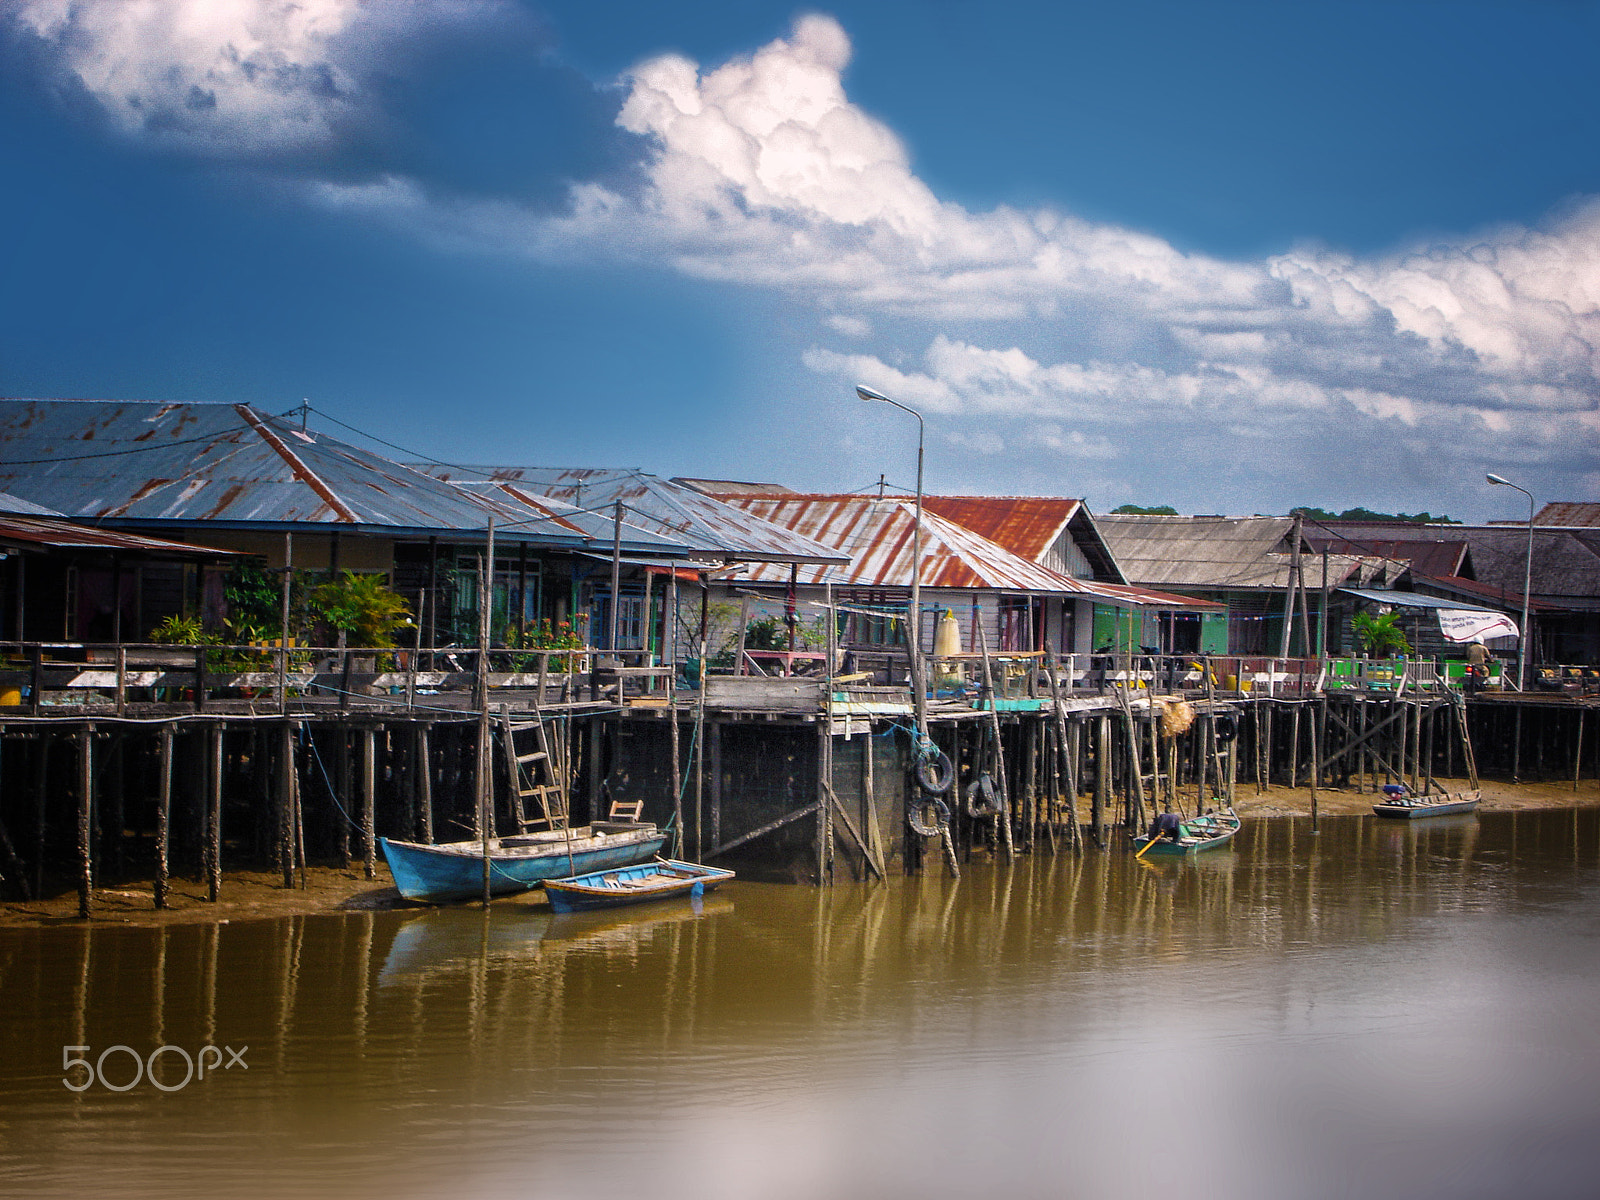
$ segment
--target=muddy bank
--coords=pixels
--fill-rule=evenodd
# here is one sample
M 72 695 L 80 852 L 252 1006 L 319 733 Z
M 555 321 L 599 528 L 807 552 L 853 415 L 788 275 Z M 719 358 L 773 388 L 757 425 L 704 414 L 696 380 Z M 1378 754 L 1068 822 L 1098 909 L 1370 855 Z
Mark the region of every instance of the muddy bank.
M 1583 779 L 1575 792 L 1571 781 L 1513 784 L 1483 780 L 1480 811 L 1545 809 L 1600 805 L 1600 781 Z M 1254 784 L 1239 783 L 1236 788 L 1235 809 L 1247 819 L 1311 815 L 1311 792 L 1305 788 L 1271 787 L 1260 793 Z M 1371 806 L 1377 798 L 1370 791 L 1363 794 L 1351 789 L 1318 788 L 1317 793 L 1318 812 L 1324 815 L 1358 815 L 1371 813 Z M 1471 787 L 1468 779 L 1436 779 L 1437 789 L 1448 792 L 1466 791 Z M 1186 805 L 1192 807 L 1194 800 L 1192 792 L 1183 798 Z
M 359 863 L 349 869 L 314 867 L 303 873 L 300 887 L 284 888 L 279 873 L 267 871 L 229 871 L 224 878 L 220 901 L 209 903 L 204 881 L 177 877 L 171 881 L 168 909 L 154 909 L 152 883 L 148 880 L 119 881 L 95 888 L 93 921 L 108 924 L 158 924 L 260 919 L 290 915 L 411 906 L 398 893 L 381 863 L 376 879 L 367 879 Z M 1600 781 L 1583 780 L 1575 792 L 1570 782 L 1512 784 L 1485 782 L 1481 811 L 1549 809 L 1600 805 Z M 1238 785 L 1235 808 L 1248 820 L 1311 815 L 1310 790 L 1273 787 L 1260 793 L 1253 784 Z M 29 903 L 14 900 L 0 904 L 0 927 L 78 923 L 76 890 L 69 887 L 45 899 Z M 1370 814 L 1374 796 L 1349 790 L 1318 788 L 1318 811 L 1324 815 Z M 541 892 L 495 900 L 496 905 L 546 906 Z M 1467 780 L 1439 780 L 1446 791 L 1467 789 Z M 1195 799 L 1191 792 L 1182 798 L 1186 809 L 1191 809 Z

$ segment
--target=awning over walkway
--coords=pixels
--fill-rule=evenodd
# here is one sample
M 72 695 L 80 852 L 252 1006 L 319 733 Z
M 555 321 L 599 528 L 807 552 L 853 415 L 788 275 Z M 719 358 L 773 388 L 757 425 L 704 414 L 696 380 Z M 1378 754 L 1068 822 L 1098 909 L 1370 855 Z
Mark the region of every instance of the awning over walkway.
M 1358 597 L 1395 607 L 1431 610 L 1437 618 L 1442 636 L 1452 642 L 1461 643 L 1519 636 L 1517 624 L 1501 610 L 1467 604 L 1451 599 L 1398 591 L 1347 588 L 1339 590 Z
M 1403 591 L 1368 589 L 1343 588 L 1338 590 L 1344 593 L 1375 602 L 1397 607 L 1427 609 L 1444 609 L 1499 614 L 1502 610 L 1472 604 L 1453 599 Z

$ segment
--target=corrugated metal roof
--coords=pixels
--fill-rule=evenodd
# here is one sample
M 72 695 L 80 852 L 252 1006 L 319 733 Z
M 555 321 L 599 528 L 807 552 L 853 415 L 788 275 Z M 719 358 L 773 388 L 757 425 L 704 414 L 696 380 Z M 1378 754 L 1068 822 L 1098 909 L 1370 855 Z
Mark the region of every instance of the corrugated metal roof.
M 280 417 L 266 415 L 246 405 L 94 401 L 0 400 L 0 487 L 71 515 L 116 520 L 288 524 L 312 523 L 428 530 L 482 528 L 488 511 L 482 502 L 423 474 Z
M 1080 500 L 1060 497 L 1012 496 L 937 496 L 924 496 L 924 512 L 933 512 L 981 535 L 1030 561 L 1039 562 L 1065 530 L 1072 517 L 1081 507 Z
M 1572 600 L 1600 596 L 1600 532 L 1579 528 L 1535 526 L 1533 531 L 1532 590 L 1535 596 Z M 1417 527 L 1420 536 L 1434 535 L 1441 540 L 1465 541 L 1469 548 L 1475 577 L 1495 595 L 1521 595 L 1527 559 L 1529 531 L 1525 522 L 1519 525 L 1450 525 Z M 1329 522 L 1340 536 L 1362 541 L 1394 533 L 1392 525 L 1375 523 Z
M 73 550 L 129 553 L 147 556 L 193 558 L 232 557 L 235 552 L 198 545 L 168 541 L 125 532 L 82 525 L 70 521 L 0 512 L 0 545 L 56 550 Z
M 672 482 L 712 496 L 733 494 L 778 496 L 797 494 L 796 490 L 781 484 L 697 478 L 673 477 Z
M 1292 517 L 1201 517 L 1133 514 L 1108 514 L 1095 518 L 1128 578 L 1142 586 L 1214 591 L 1287 589 L 1292 575 Z M 1327 587 L 1391 583 L 1407 570 L 1407 563 L 1375 555 L 1329 554 Z M 1302 568 L 1307 588 L 1321 589 L 1323 555 L 1306 550 L 1302 555 Z
M 1223 612 L 1228 607 L 1222 603 L 1193 598 L 1132 585 L 1096 582 L 1094 586 L 1099 592 L 1108 594 L 1108 598 L 1123 597 L 1127 606 L 1145 609 L 1199 612 Z
M 1535 525 L 1577 528 L 1600 528 L 1600 502 L 1548 502 L 1534 518 Z
M 916 515 L 914 501 L 851 495 L 797 495 L 792 497 L 726 496 L 727 502 L 849 555 L 849 565 L 835 568 L 810 567 L 798 572 L 800 582 L 862 587 L 910 587 Z M 924 509 L 920 585 L 927 587 L 1102 596 L 1101 586 L 1077 580 L 1019 557 L 985 537 Z M 747 576 L 754 582 L 787 583 L 787 572 L 770 567 L 756 567 Z
M 583 510 L 510 481 L 463 481 L 450 483 L 492 504 L 496 507 L 497 538 L 503 535 L 514 538 L 521 533 L 582 537 L 584 552 L 608 552 L 615 535 L 614 519 L 610 513 Z M 666 555 L 681 559 L 695 554 L 697 549 L 684 540 L 671 537 L 659 531 L 640 528 L 640 522 L 624 520 L 621 535 L 621 548 L 630 555 Z
M 1290 518 L 1262 517 L 1206 517 L 1106 514 L 1095 519 L 1126 576 L 1135 583 L 1160 587 L 1189 587 L 1213 589 L 1263 588 L 1286 586 L 1287 566 L 1268 559 L 1275 552 L 1287 552 L 1294 522 Z M 1281 572 L 1285 582 L 1277 582 Z
M 1434 609 L 1452 609 L 1466 611 L 1496 612 L 1500 611 L 1448 598 L 1437 597 L 1404 591 L 1377 589 L 1341 588 L 1341 592 L 1372 601 L 1398 607 Z
M 455 481 L 488 480 L 561 501 L 581 509 L 601 508 L 621 499 L 627 510 L 626 520 L 646 530 L 679 539 L 698 551 L 740 561 L 823 564 L 843 561 L 836 549 L 772 524 L 751 513 L 690 488 L 638 470 L 629 469 L 430 465 L 423 468 L 440 479 Z
M 1409 562 L 1414 573 L 1431 576 L 1460 576 L 1469 558 L 1466 540 L 1458 541 L 1375 540 L 1322 536 L 1308 533 L 1307 538 L 1313 549 L 1319 552 L 1325 548 L 1331 553 L 1367 557 L 1374 556 Z
M 5 492 L 0 492 L 0 513 L 11 513 L 62 518 L 66 515 L 56 510 Z

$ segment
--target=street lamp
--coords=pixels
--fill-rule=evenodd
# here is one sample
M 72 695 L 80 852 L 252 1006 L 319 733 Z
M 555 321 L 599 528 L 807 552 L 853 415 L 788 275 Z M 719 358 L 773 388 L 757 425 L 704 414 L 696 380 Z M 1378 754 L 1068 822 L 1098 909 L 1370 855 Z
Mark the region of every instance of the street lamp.
M 911 586 L 911 600 L 908 627 L 911 672 L 919 735 L 923 732 L 925 725 L 925 699 L 920 660 L 920 582 L 923 503 L 924 422 L 920 412 L 863 385 L 857 385 L 855 391 L 862 400 L 882 402 L 909 414 L 917 419 L 919 428 L 916 477 L 916 499 Z
M 1522 613 L 1522 622 L 1519 639 L 1519 690 L 1527 691 L 1527 645 L 1529 629 L 1529 594 L 1531 587 L 1531 564 L 1533 544 L 1534 499 L 1531 493 L 1499 475 L 1490 473 L 1485 476 L 1489 484 L 1511 487 L 1527 496 L 1529 506 L 1528 531 Z

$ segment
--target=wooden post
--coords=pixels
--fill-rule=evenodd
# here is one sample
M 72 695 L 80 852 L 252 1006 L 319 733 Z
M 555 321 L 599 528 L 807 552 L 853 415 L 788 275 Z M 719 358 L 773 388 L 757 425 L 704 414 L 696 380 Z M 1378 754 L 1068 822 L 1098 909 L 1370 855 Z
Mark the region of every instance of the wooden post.
M 722 753 L 722 721 L 712 721 L 709 729 L 710 755 L 710 809 L 709 818 L 711 845 L 718 848 L 721 844 Z
M 745 593 L 741 598 L 741 603 L 734 674 L 739 675 L 745 674 L 745 664 L 744 660 L 746 645 L 746 638 L 751 602 L 751 597 Z M 706 671 L 706 666 L 702 658 L 702 675 Z
M 79 809 L 77 823 L 77 847 L 79 862 L 79 917 L 85 919 L 91 917 L 93 879 L 92 844 L 93 807 L 94 803 L 92 742 L 94 734 L 94 726 L 88 723 L 78 732 L 79 768 Z
M 695 803 L 694 844 L 696 861 L 704 861 L 704 828 L 706 753 L 705 737 L 707 656 L 708 640 L 707 604 L 708 586 L 702 593 L 702 619 L 698 646 L 699 654 L 699 685 L 695 708 L 695 725 L 693 739 L 695 763 Z
M 416 794 L 417 814 L 418 819 L 413 833 L 425 844 L 433 844 L 433 832 L 432 761 L 430 747 L 430 725 L 424 721 L 416 727 L 414 749 L 416 767 L 413 782 Z
M 1047 676 L 1051 692 L 1052 711 L 1056 730 L 1057 751 L 1061 759 L 1061 784 L 1065 791 L 1066 807 L 1070 822 L 1069 845 L 1075 852 L 1081 851 L 1081 831 L 1079 827 L 1076 805 L 1076 780 L 1075 759 L 1077 751 L 1075 738 L 1069 736 L 1066 718 L 1061 706 L 1059 678 L 1054 651 L 1047 653 L 1046 664 Z
M 49 754 L 53 739 L 47 732 L 40 731 L 36 738 L 33 759 L 33 784 L 35 804 L 35 843 L 34 884 L 33 895 L 43 896 L 43 878 L 47 823 L 48 767 Z
M 292 888 L 295 883 L 295 833 L 292 777 L 295 769 L 294 754 L 294 728 L 286 721 L 280 729 L 277 792 L 277 803 L 279 823 L 278 854 L 284 888 Z
M 1313 833 L 1319 833 L 1318 777 L 1319 773 L 1320 751 L 1319 722 L 1314 718 L 1309 722 L 1310 728 L 1311 749 L 1308 779 L 1310 791 L 1311 816 Z
M 1581 756 L 1583 744 L 1585 711 L 1581 707 L 1576 713 L 1577 725 L 1577 730 L 1574 742 L 1573 767 L 1573 791 L 1578 792 L 1579 786 L 1581 763 Z
M 287 671 L 289 655 L 290 627 L 290 607 L 293 553 L 292 544 L 292 532 L 286 531 L 284 537 L 284 563 L 280 602 L 280 635 L 277 657 L 276 704 L 280 714 L 287 713 Z
M 362 834 L 365 878 L 372 879 L 376 877 L 376 855 L 377 851 L 375 832 L 376 774 L 377 747 L 374 728 L 366 727 L 361 731 L 363 743 L 362 766 Z M 487 753 L 479 758 L 483 766 L 489 766 Z M 492 835 L 492 814 L 491 810 L 489 829 Z
M 342 814 L 349 812 L 351 791 L 350 741 L 348 728 L 341 720 L 337 727 L 339 741 L 336 758 L 336 784 L 338 793 L 334 800 Z M 348 869 L 351 861 L 350 848 L 350 821 L 341 817 L 337 826 L 339 830 L 338 849 L 344 869 Z
M 175 724 L 169 721 L 162 725 L 159 735 L 159 767 L 156 842 L 157 861 L 154 888 L 154 906 L 159 909 L 166 908 L 168 900 L 170 861 L 170 820 L 172 791 Z
M 1083 849 L 1083 832 L 1077 806 L 1077 799 L 1080 792 L 1083 722 L 1075 719 L 1067 727 L 1066 779 L 1065 784 L 1068 797 L 1069 817 L 1071 824 L 1071 846 L 1075 853 L 1081 853 Z
M 220 900 L 222 837 L 221 833 L 224 750 L 224 726 L 218 721 L 207 730 L 210 738 L 208 781 L 209 785 L 206 858 L 208 881 L 208 896 L 211 903 Z
M 1299 786 L 1299 741 L 1301 710 L 1301 704 L 1297 699 L 1293 705 L 1291 712 L 1290 747 L 1288 784 L 1292 789 Z
M 1104 827 L 1105 809 L 1110 793 L 1110 735 L 1111 725 L 1109 716 L 1103 714 L 1098 717 L 1096 728 L 1095 767 L 1095 782 L 1092 800 L 1091 819 L 1094 842 L 1098 848 L 1104 849 L 1106 844 Z
M 818 804 L 817 847 L 817 882 L 820 887 L 830 882 L 833 862 L 832 827 L 831 733 L 830 728 L 831 721 L 826 703 L 817 723 L 818 736 L 817 757 L 817 800 Z
M 1515 710 L 1513 746 L 1512 780 L 1513 784 L 1521 783 L 1521 773 L 1520 768 L 1523 733 L 1523 703 L 1520 694 L 1514 702 Z
M 984 684 L 979 696 L 987 695 L 989 702 L 989 719 L 994 749 L 995 782 L 999 795 L 1000 814 L 996 817 L 1007 861 L 1014 861 L 1014 849 L 1011 832 L 1011 808 L 999 719 L 994 677 L 983 624 L 981 618 L 976 629 L 983 662 Z

